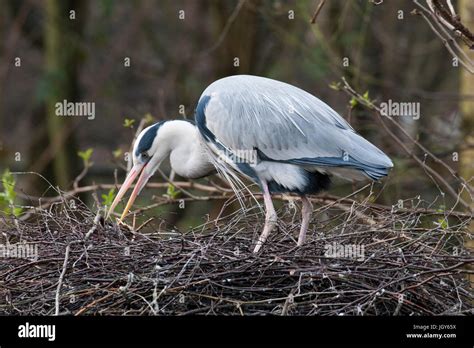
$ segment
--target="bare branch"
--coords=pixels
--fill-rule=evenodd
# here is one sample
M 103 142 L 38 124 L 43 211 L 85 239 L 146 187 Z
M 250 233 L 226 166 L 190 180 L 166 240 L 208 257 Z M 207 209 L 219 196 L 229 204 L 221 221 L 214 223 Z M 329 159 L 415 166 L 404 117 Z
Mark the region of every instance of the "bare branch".
M 311 24 L 315 24 L 316 22 L 316 20 L 321 10 L 325 3 L 325 0 L 320 0 L 320 1 L 314 13 L 310 22 Z

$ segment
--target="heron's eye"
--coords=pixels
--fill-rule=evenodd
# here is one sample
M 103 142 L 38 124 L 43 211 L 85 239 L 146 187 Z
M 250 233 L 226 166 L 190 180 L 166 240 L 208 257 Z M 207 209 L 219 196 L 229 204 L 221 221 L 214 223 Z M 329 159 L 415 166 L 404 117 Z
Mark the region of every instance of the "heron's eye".
M 148 161 L 150 157 L 147 152 L 142 152 L 141 155 L 142 160 L 144 161 Z

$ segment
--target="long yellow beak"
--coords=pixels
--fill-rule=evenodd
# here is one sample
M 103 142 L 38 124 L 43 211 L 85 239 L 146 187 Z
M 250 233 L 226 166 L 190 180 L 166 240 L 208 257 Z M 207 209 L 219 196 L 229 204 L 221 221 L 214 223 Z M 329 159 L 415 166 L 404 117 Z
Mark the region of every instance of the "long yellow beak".
M 108 218 L 127 191 L 131 186 L 135 180 L 137 176 L 141 173 L 136 185 L 135 186 L 124 210 L 121 215 L 120 220 L 124 218 L 132 206 L 136 198 L 139 194 L 148 181 L 151 175 L 147 174 L 145 170 L 147 164 L 137 164 L 132 168 L 121 187 L 110 208 L 107 214 L 107 218 Z

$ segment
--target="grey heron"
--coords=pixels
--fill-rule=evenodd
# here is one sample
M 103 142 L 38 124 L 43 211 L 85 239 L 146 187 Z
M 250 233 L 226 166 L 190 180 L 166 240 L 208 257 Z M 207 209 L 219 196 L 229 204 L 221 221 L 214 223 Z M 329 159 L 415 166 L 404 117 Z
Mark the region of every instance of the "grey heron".
M 217 172 L 226 178 L 236 193 L 245 185 L 240 178 L 245 177 L 258 184 L 262 190 L 265 209 L 265 222 L 263 230 L 255 245 L 254 252 L 258 252 L 277 223 L 277 215 L 271 199 L 271 193 L 294 193 L 301 196 L 302 206 L 302 221 L 297 244 L 302 245 L 305 240 L 312 210 L 312 206 L 307 196 L 328 189 L 333 175 L 350 180 L 378 180 L 387 175 L 393 163 L 382 151 L 361 136 L 335 111 L 322 101 L 309 93 L 290 84 L 267 78 L 248 75 L 234 75 L 217 80 L 206 88 L 199 99 L 195 112 L 195 122 L 180 120 L 161 121 L 143 130 L 136 139 L 133 149 L 133 166 L 109 209 L 109 215 L 138 176 L 138 180 L 120 219 L 124 218 L 138 195 L 164 159 L 169 157 L 172 169 L 183 178 L 199 178 Z

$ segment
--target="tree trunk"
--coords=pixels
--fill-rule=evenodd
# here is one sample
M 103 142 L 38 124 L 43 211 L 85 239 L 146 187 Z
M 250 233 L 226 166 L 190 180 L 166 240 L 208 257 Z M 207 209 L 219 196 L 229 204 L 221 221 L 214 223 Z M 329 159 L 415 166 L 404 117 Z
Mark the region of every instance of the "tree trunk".
M 72 180 L 74 174 L 77 170 L 77 155 L 72 134 L 64 137 L 65 127 L 71 127 L 74 121 L 74 117 L 57 117 L 56 112 L 56 103 L 66 100 L 71 103 L 77 101 L 78 93 L 78 72 L 80 52 L 79 47 L 83 19 L 85 15 L 85 2 L 73 0 L 46 0 L 45 49 L 46 85 L 45 97 L 47 132 L 54 153 L 52 167 L 56 185 L 64 188 L 68 186 Z

